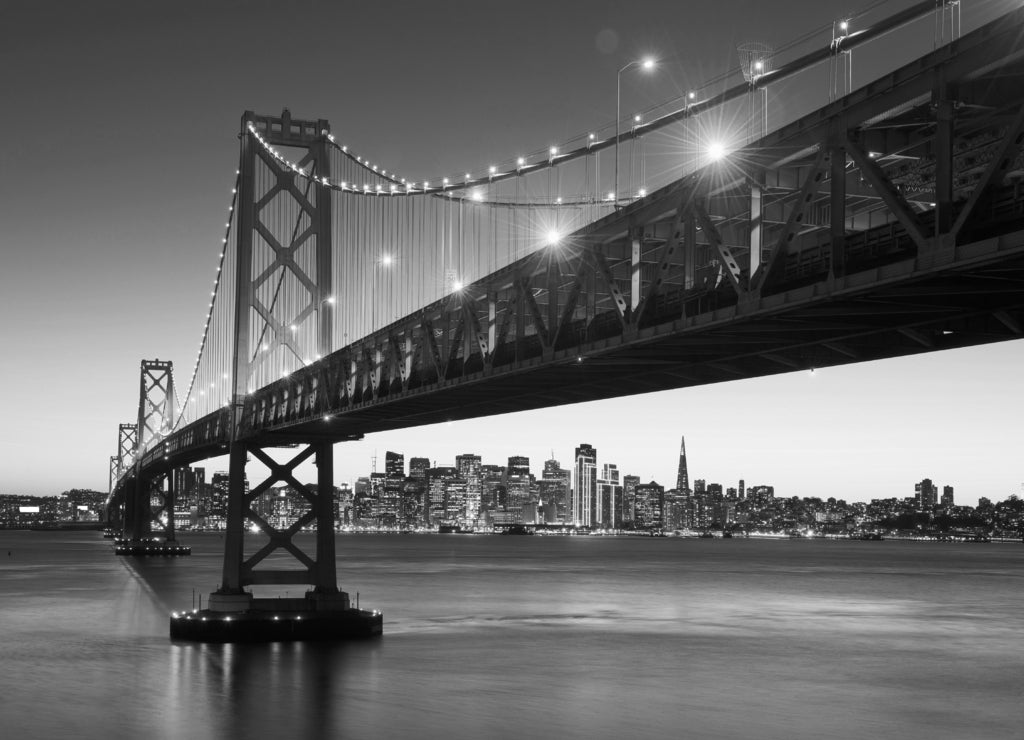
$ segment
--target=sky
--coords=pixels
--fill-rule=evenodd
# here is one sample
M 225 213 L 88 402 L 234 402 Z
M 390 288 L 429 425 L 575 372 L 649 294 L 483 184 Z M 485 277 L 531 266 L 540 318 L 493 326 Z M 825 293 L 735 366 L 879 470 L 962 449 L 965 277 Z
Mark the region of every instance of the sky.
M 275 114 L 287 106 L 297 118 L 328 118 L 338 140 L 413 178 L 481 168 L 520 151 L 534 151 L 614 120 L 616 72 L 622 65 L 649 53 L 664 62 L 656 74 L 629 76 L 623 88 L 623 109 L 651 107 L 736 63 L 736 44 L 754 39 L 780 44 L 813 31 L 828 37 L 831 22 L 868 3 L 825 1 L 681 3 L 677 1 L 349 2 L 250 0 L 159 2 L 148 0 L 1 0 L 0 5 L 0 174 L 0 385 L 6 392 L 0 438 L 0 494 L 52 495 L 74 487 L 106 490 L 108 457 L 116 451 L 117 424 L 136 418 L 139 360 L 161 358 L 189 368 L 203 325 L 212 269 L 237 164 L 237 135 L 243 110 Z M 389 449 L 446 463 L 470 451 L 497 465 L 516 453 L 530 456 L 535 473 L 552 454 L 567 467 L 581 441 L 598 447 L 598 462 L 672 486 L 681 436 L 686 437 L 691 479 L 774 485 L 778 496 L 830 496 L 856 500 L 909 495 L 922 477 L 955 487 L 959 504 L 1022 493 L 1024 341 L 982 347 L 756 379 L 375 435 L 336 447 L 336 482 L 355 480 Z M 1017 3 L 975 0 L 964 6 L 964 30 Z M 855 65 L 855 86 L 865 83 L 882 54 Z M 881 11 L 898 10 L 911 2 L 890 0 Z

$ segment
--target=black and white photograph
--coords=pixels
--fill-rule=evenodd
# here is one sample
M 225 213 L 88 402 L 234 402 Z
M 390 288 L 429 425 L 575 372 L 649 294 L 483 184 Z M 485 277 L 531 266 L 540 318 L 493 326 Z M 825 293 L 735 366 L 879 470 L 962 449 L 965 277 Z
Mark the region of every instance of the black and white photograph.
M 3 738 L 442 740 L 573 738 L 1000 740 L 1022 736 L 1024 534 L 1024 5 L 1018 0 L 786 0 L 782 2 L 625 0 L 0 0 L 0 386 L 7 390 L 0 433 L 0 722 Z

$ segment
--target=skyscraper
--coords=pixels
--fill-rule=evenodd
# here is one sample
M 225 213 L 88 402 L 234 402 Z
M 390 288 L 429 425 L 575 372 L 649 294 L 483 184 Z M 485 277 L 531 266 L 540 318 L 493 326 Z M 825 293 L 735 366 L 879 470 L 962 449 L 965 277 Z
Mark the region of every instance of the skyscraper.
M 680 452 L 679 457 L 677 480 L 676 489 L 681 492 L 690 492 L 686 453 L 685 448 L 685 436 L 681 436 Z
M 405 525 L 402 516 L 402 486 L 405 476 L 404 454 L 387 451 L 385 458 L 385 481 L 380 503 L 381 524 L 388 526 Z
M 915 497 L 918 511 L 928 511 L 938 503 L 937 498 L 937 488 L 933 483 L 931 479 L 925 478 L 919 483 L 915 484 Z
M 464 454 L 456 457 L 456 464 L 459 478 L 466 480 L 466 490 L 464 516 L 467 523 L 471 523 L 478 519 L 480 515 L 482 492 L 481 456 L 472 454 Z
M 595 503 L 595 518 L 594 525 L 607 529 L 618 529 L 622 527 L 623 521 L 622 515 L 623 505 L 623 490 L 620 480 L 620 474 L 616 465 L 607 463 L 603 465 L 602 475 L 596 481 L 597 499 Z
M 595 521 L 596 491 L 597 475 L 596 450 L 591 445 L 584 443 L 575 449 L 575 479 L 573 483 L 571 518 L 572 523 L 578 526 L 591 526 Z

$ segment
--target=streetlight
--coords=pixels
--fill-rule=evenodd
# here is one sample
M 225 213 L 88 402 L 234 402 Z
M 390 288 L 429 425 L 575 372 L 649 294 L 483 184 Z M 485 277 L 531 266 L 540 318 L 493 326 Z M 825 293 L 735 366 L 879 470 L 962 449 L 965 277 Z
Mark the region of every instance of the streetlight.
M 618 70 L 617 77 L 616 127 L 615 134 L 615 144 L 614 151 L 615 155 L 614 180 L 614 195 L 615 207 L 618 208 L 618 195 L 619 191 L 618 184 L 619 162 L 619 144 L 621 109 L 621 74 L 626 70 L 634 66 L 639 66 L 646 70 L 654 69 L 655 61 L 651 58 L 647 58 L 642 60 L 636 60 L 628 63 Z

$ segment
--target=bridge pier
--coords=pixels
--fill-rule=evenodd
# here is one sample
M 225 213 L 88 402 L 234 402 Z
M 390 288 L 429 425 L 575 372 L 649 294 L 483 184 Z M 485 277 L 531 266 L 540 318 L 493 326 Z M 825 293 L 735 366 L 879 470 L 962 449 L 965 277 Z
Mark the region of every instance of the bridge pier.
M 191 548 L 177 544 L 175 536 L 175 499 L 173 475 L 170 471 L 166 474 L 149 479 L 136 478 L 132 491 L 125 499 L 124 537 L 115 541 L 115 554 L 139 556 L 182 556 L 191 554 Z M 164 536 L 154 536 L 154 528 Z M 154 510 L 154 499 L 157 505 Z
M 266 451 L 280 445 L 237 440 L 231 447 L 225 553 L 221 588 L 209 596 L 207 609 L 173 614 L 170 623 L 171 638 L 220 642 L 343 639 L 381 635 L 383 619 L 381 613 L 352 608 L 348 594 L 337 587 L 333 463 L 333 443 L 327 440 L 316 440 L 287 448 L 296 452 L 281 463 Z M 308 509 L 284 530 L 275 526 L 265 503 L 273 484 L 286 482 L 308 505 Z M 309 586 L 303 597 L 288 598 L 257 596 L 247 587 L 288 584 Z M 261 569 L 256 566 L 277 550 L 290 554 L 299 567 L 288 569 Z M 267 476 L 248 491 L 246 487 L 246 464 L 250 455 L 267 468 Z M 312 457 L 317 467 L 317 484 L 300 484 L 294 474 L 295 468 Z M 268 540 L 246 556 L 246 526 L 251 520 Z M 315 552 L 310 556 L 294 538 L 309 525 L 315 525 Z

